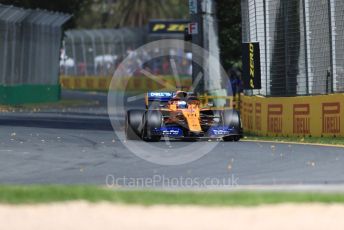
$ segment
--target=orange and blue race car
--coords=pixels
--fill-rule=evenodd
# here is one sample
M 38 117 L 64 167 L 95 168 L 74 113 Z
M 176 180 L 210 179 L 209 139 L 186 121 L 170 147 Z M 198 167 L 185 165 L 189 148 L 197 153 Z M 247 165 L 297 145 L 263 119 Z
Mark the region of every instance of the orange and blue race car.
M 145 96 L 146 110 L 128 110 L 126 116 L 125 129 L 127 140 L 142 140 L 150 142 L 157 142 L 164 138 L 191 140 L 204 139 L 214 139 L 226 141 L 238 141 L 242 138 L 243 134 L 239 112 L 236 110 L 223 107 L 217 109 L 209 104 L 202 105 L 200 97 L 197 97 L 195 94 L 183 91 L 175 92 L 148 92 Z

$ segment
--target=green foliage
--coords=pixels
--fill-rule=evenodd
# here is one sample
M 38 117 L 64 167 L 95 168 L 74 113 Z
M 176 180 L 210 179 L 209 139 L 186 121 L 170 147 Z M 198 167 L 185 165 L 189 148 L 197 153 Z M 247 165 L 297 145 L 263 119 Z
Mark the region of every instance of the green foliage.
M 188 17 L 188 0 L 116 0 L 118 1 L 110 0 L 105 1 L 103 0 L 94 0 L 91 6 L 88 10 L 78 21 L 78 27 L 83 28 L 103 28 L 126 27 L 139 27 L 147 25 L 150 19 L 176 19 Z
M 189 18 L 188 0 L 168 0 L 170 1 L 171 11 L 171 17 L 177 19 L 184 19 Z
M 117 27 L 123 27 L 127 26 L 132 27 L 141 27 L 147 25 L 150 19 L 163 19 L 180 18 L 184 18 L 187 14 L 187 0 L 133 0 L 129 1 L 123 0 L 119 0 L 116 5 L 116 11 L 119 15 L 118 19 L 115 23 Z
M 43 9 L 51 11 L 56 11 L 71 14 L 73 15 L 72 19 L 66 24 L 66 28 L 83 28 L 87 29 L 96 28 L 135 27 L 145 26 L 150 19 L 171 19 L 188 18 L 188 0 L 106 0 L 0 0 L 0 4 L 9 5 L 13 5 L 18 7 L 36 9 Z
M 128 26 L 135 27 L 135 26 L 142 27 L 148 23 L 149 19 L 154 18 L 168 18 L 169 14 L 168 5 L 162 1 L 152 0 L 135 0 L 127 1 L 123 0 L 118 2 L 117 7 L 117 12 L 120 12 L 120 16 L 117 25 L 120 27 Z
M 61 12 L 71 14 L 73 15 L 73 17 L 66 25 L 67 28 L 74 27 L 76 26 L 77 19 L 88 9 L 92 0 L 0 0 L 0 4 L 8 5 L 12 5 L 28 9 L 43 9 L 45 10 Z
M 217 0 L 217 12 L 219 31 L 219 41 L 221 53 L 221 58 L 222 64 L 226 70 L 234 66 L 241 66 L 241 43 L 242 39 L 241 30 L 241 10 L 240 1 L 236 0 L 227 0 L 225 1 L 221 0 Z

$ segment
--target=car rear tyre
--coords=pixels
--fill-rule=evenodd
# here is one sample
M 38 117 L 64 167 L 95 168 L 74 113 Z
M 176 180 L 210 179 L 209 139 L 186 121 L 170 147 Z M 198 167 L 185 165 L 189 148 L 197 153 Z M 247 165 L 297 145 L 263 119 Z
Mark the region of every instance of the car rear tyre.
M 238 136 L 234 136 L 234 141 L 236 142 L 240 141 L 241 137 L 242 136 L 236 135 Z
M 143 116 L 145 112 L 146 111 L 138 110 L 131 110 L 127 112 L 125 124 L 125 129 L 126 139 L 129 140 L 139 140 L 141 139 L 141 135 L 143 124 Z
M 224 140 L 222 141 L 229 142 L 233 142 L 234 141 L 234 137 L 232 136 L 228 136 L 221 138 Z
M 147 142 L 159 142 L 161 139 L 161 135 L 153 132 L 154 129 L 160 130 L 160 129 L 162 125 L 162 115 L 160 112 L 160 111 L 155 110 L 149 111 L 149 110 L 145 112 L 143 122 L 144 120 L 144 127 L 141 134 L 142 139 Z
M 224 110 L 222 116 L 223 125 L 225 126 L 232 127 L 236 130 L 240 130 L 241 128 L 241 122 L 239 112 L 236 110 Z
M 235 135 L 224 137 L 223 140 L 226 141 L 234 141 L 236 142 L 240 140 L 241 138 L 242 132 L 240 115 L 238 111 L 236 110 L 224 110 L 222 114 L 222 122 L 225 127 L 234 128 L 235 132 L 239 133 L 237 134 L 239 135 Z

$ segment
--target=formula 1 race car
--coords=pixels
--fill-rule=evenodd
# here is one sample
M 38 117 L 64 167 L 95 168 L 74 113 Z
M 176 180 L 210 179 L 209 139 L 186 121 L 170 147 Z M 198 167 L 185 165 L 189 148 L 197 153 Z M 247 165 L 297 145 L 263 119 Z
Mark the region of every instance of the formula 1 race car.
M 201 102 L 199 98 L 192 93 L 182 91 L 178 91 L 174 93 L 170 92 L 150 92 L 145 95 L 146 110 L 128 110 L 126 116 L 125 129 L 127 140 L 143 140 L 149 142 L 156 142 L 160 141 L 162 137 L 166 138 L 195 140 L 204 138 L 209 139 L 221 139 L 225 141 L 239 141 L 243 134 L 239 112 L 233 109 L 213 108 L 207 105 L 201 107 Z

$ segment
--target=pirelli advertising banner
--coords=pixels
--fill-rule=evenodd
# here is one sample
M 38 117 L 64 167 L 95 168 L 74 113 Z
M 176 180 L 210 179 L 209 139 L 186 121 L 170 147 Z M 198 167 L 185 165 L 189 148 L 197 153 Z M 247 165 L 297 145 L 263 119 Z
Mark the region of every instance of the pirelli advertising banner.
M 243 127 L 245 131 L 259 135 L 266 136 L 289 136 L 302 137 L 307 136 L 320 137 L 324 136 L 331 137 L 344 137 L 344 114 L 343 110 L 344 106 L 344 94 L 333 94 L 329 95 L 309 96 L 287 97 L 277 97 L 267 98 L 260 96 L 241 96 L 241 115 Z
M 242 51 L 243 77 L 244 89 L 261 89 L 261 78 L 260 57 L 260 52 L 259 43 L 257 42 L 254 42 L 250 43 L 243 43 L 242 46 Z
M 190 21 L 184 20 L 151 20 L 149 23 L 149 33 L 152 34 L 160 35 L 167 34 L 184 34 L 185 30 L 186 29 L 189 22 Z

